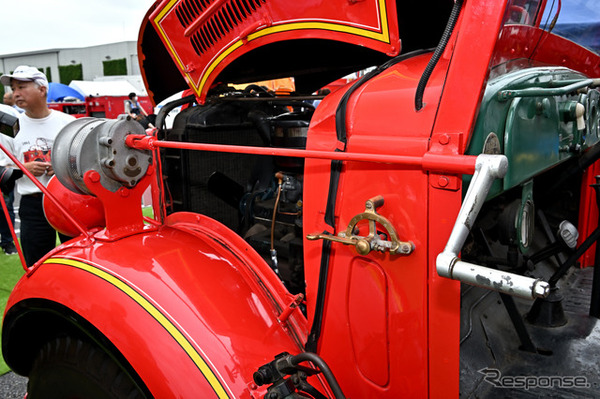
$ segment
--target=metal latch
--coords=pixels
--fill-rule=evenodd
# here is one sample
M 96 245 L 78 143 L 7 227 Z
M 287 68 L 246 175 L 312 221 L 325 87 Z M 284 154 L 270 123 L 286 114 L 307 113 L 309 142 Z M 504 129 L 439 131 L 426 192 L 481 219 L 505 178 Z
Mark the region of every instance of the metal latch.
M 409 255 L 416 248 L 412 242 L 404 242 L 399 240 L 397 232 L 388 219 L 378 214 L 375 210 L 384 204 L 384 197 L 380 195 L 366 201 L 365 211 L 353 217 L 350 221 L 345 231 L 341 232 L 336 236 L 331 234 L 313 234 L 307 235 L 307 240 L 315 240 L 322 239 L 341 243 L 345 245 L 353 245 L 360 255 L 368 255 L 372 249 L 381 252 L 389 251 L 390 254 Z M 366 237 L 354 235 L 357 224 L 364 220 L 368 221 L 369 233 Z M 377 222 L 388 231 L 384 234 L 377 231 Z

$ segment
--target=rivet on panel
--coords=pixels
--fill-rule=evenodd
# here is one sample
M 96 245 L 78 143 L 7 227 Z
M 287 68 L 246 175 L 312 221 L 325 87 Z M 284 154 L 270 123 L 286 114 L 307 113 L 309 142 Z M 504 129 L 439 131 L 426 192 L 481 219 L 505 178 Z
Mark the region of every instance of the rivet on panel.
M 438 185 L 441 187 L 446 187 L 448 186 L 450 182 L 449 178 L 445 176 L 440 176 L 438 180 Z
M 451 139 L 449 135 L 447 134 L 443 134 L 439 136 L 439 143 L 443 145 L 448 145 Z

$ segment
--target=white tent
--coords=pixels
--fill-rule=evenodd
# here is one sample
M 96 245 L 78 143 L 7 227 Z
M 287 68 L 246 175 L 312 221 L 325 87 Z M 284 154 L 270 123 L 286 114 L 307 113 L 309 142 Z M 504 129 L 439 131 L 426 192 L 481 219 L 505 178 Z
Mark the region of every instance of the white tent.
M 96 77 L 92 80 L 96 82 L 119 81 L 126 81 L 132 84 L 136 89 L 135 91 L 138 96 L 147 96 L 148 94 L 146 89 L 141 75 L 119 75 L 117 76 L 108 76 Z
M 127 96 L 132 92 L 142 95 L 130 82 L 122 80 L 123 81 L 86 81 L 74 80 L 68 85 L 71 87 L 85 95 L 86 97 L 91 96 L 97 97 L 100 96 Z

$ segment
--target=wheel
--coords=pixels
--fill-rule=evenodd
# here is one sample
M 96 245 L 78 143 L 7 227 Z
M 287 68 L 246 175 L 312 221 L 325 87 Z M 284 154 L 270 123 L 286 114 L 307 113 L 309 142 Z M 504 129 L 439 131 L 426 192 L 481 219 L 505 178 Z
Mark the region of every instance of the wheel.
M 147 397 L 129 374 L 111 357 L 104 351 L 97 346 L 77 338 L 69 337 L 60 337 L 45 344 L 35 360 L 29 378 L 27 399 L 105 399 L 109 398 L 120 399 L 141 399 Z

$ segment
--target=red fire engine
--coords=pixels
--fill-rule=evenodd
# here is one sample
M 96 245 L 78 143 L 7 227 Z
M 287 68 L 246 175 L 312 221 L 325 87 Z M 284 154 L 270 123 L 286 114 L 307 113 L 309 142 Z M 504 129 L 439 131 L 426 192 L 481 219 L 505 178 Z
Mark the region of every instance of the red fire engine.
M 150 8 L 139 37 L 140 66 L 154 103 L 188 87 L 194 93 L 163 107 L 153 129 L 145 131 L 134 120 L 82 118 L 65 127 L 57 137 L 52 160 L 57 176 L 45 191 L 46 216 L 58 230 L 74 236 L 26 271 L 9 299 L 2 329 L 2 351 L 10 368 L 29 379 L 28 398 L 398 398 L 598 396 L 600 277 L 592 246 L 598 240 L 597 161 L 600 156 L 600 55 L 558 34 L 562 2 L 547 0 L 442 0 L 423 2 L 384 0 L 159 0 Z M 326 96 L 315 109 L 313 92 L 344 75 L 375 66 L 367 74 Z M 295 94 L 280 96 L 257 84 L 236 90 L 232 85 L 284 77 L 294 78 Z M 153 217 L 145 217 L 139 204 L 148 186 L 152 193 Z M 163 126 L 164 115 L 183 104 L 190 105 L 177 114 L 171 129 Z
M 75 116 L 76 118 L 87 117 L 91 117 L 115 119 L 120 115 L 126 112 L 125 107 L 126 102 L 129 101 L 128 95 L 99 95 L 91 96 L 85 97 L 85 101 L 70 102 L 66 101 L 60 102 L 52 102 L 48 103 L 49 108 L 54 109 Z M 138 101 L 148 113 L 152 113 L 152 106 L 149 97 L 145 96 L 141 96 Z

